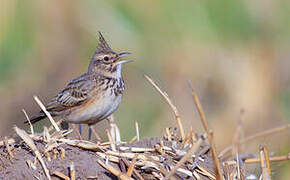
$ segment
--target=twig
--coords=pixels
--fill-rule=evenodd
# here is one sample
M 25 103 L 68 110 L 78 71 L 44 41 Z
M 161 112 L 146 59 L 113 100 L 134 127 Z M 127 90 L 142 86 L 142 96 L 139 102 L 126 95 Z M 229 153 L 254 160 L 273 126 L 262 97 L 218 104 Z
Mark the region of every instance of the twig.
M 210 130 L 207 123 L 204 112 L 198 97 L 196 93 L 193 89 L 191 84 L 189 80 L 188 79 L 188 83 L 190 90 L 191 88 L 191 94 L 192 96 L 198 111 L 201 119 L 202 121 L 203 126 L 208 136 L 209 141 L 212 154 L 213 161 L 214 163 L 214 167 L 217 179 L 220 180 L 222 180 L 222 174 L 218 157 L 217 158 L 217 154 L 215 146 L 213 132 L 210 132 Z
M 65 180 L 70 180 L 70 178 L 62 173 L 57 171 L 54 171 L 53 174 L 54 175 L 59 177 Z
M 175 173 L 179 167 L 183 165 L 189 158 L 191 158 L 193 153 L 197 151 L 201 144 L 204 140 L 204 137 L 201 137 L 191 148 L 182 158 L 174 167 L 165 177 L 165 180 L 169 180 Z
M 25 131 L 15 126 L 14 129 L 16 132 L 26 143 L 34 153 L 40 162 L 45 173 L 45 174 L 49 180 L 51 180 L 51 178 L 49 172 L 49 171 L 46 166 L 39 151 L 38 150 L 33 141 Z
M 34 129 L 29 117 L 28 116 L 25 110 L 23 108 L 22 110 L 30 126 L 32 136 L 34 133 Z
M 180 116 L 176 106 L 173 104 L 168 95 L 166 92 L 161 90 L 158 86 L 151 78 L 146 75 L 144 75 L 146 79 L 150 82 L 161 95 L 166 101 L 173 111 L 175 115 L 176 120 L 179 127 L 182 139 L 183 140 L 185 139 L 185 135 L 183 125 L 182 125 Z
M 273 157 L 269 157 L 269 161 L 272 162 L 282 161 L 286 160 L 290 160 L 290 152 L 288 155 L 282 156 Z M 259 158 L 248 158 L 250 159 L 245 159 L 244 162 L 247 163 L 257 163 L 261 161 L 261 159 Z M 229 165 L 236 165 L 236 161 L 227 161 L 222 163 L 225 165 L 226 162 Z
M 75 170 L 73 161 L 71 161 L 70 164 L 70 180 L 75 180 Z
M 133 180 L 133 179 L 127 176 L 128 175 L 121 172 L 112 166 L 108 164 L 106 164 L 102 161 L 99 159 L 96 161 L 103 167 L 114 175 L 121 179 L 122 180 Z
M 45 107 L 42 103 L 38 98 L 37 96 L 34 96 L 35 101 L 37 102 L 40 107 L 46 115 L 56 130 L 56 131 L 60 131 L 60 129 L 53 119 L 49 112 L 47 111 Z
M 136 134 L 137 140 L 138 142 L 140 140 L 139 129 L 138 123 L 139 122 L 135 121 Z
M 238 143 L 243 144 L 244 144 L 254 139 L 261 137 L 270 135 L 276 133 L 281 132 L 285 130 L 290 129 L 290 124 L 286 124 L 288 125 L 285 125 L 278 127 L 270 129 L 260 132 L 257 133 L 247 137 L 243 139 Z M 232 144 L 231 146 L 229 146 L 222 151 L 220 152 L 218 157 L 220 158 L 222 157 L 233 148 Z

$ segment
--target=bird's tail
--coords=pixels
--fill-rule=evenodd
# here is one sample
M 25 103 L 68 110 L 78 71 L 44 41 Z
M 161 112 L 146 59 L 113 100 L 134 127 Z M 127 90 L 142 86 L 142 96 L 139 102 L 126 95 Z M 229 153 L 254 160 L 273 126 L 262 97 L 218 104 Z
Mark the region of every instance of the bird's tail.
M 32 124 L 37 122 L 45 118 L 46 118 L 46 116 L 44 112 L 40 111 L 39 113 L 35 115 L 30 118 L 30 121 Z M 26 124 L 29 122 L 27 121 L 23 122 Z

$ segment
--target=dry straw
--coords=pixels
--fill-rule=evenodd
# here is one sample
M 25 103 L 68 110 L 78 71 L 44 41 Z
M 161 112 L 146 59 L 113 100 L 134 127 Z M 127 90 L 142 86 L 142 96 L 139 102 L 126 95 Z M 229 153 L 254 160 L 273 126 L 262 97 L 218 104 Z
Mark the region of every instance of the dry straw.
M 173 104 L 168 95 L 165 91 L 162 91 L 159 87 L 149 76 L 145 75 L 144 75 L 145 77 L 153 86 L 161 95 L 166 101 L 173 111 L 174 112 L 177 123 L 180 130 L 181 136 L 183 141 L 185 139 L 185 135 L 183 125 L 182 125 L 180 116 L 176 106 Z

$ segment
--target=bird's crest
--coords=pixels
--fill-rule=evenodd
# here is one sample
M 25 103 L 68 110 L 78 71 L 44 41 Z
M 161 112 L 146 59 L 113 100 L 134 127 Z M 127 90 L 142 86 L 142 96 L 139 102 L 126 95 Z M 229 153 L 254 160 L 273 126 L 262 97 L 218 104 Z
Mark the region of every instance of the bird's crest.
M 108 53 L 113 52 L 113 51 L 105 40 L 102 34 L 101 33 L 100 31 L 99 33 L 99 43 L 96 50 L 95 54 L 100 53 Z

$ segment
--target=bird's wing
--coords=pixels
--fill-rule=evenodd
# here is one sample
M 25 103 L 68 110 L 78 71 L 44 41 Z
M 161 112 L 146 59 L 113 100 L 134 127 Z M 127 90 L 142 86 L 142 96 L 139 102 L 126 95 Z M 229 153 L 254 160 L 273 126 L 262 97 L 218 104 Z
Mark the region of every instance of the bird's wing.
M 95 87 L 95 83 L 93 83 L 90 79 L 89 75 L 85 74 L 83 74 L 83 75 L 71 81 L 66 87 L 63 91 L 62 91 L 49 102 L 46 106 L 46 107 L 48 111 L 53 113 L 53 114 L 64 110 L 69 108 L 77 106 L 85 102 L 91 98 L 90 93 L 94 88 Z

